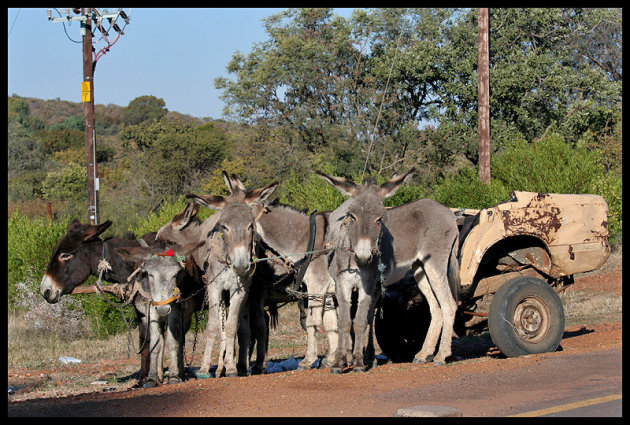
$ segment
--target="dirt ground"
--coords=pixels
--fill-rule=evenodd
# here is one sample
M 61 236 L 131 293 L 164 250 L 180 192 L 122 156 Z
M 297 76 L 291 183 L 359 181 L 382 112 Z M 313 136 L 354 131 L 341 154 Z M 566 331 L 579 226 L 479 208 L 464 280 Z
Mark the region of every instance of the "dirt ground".
M 133 388 L 139 363 L 136 358 L 63 366 L 54 370 L 8 370 L 8 384 L 16 392 L 8 397 L 8 416 L 276 416 L 392 416 L 392 410 L 383 409 L 383 403 L 364 402 L 373 394 L 397 394 L 404 398 L 410 384 L 428 386 L 441 382 L 456 382 L 461 377 L 474 372 L 476 376 L 507 368 L 515 373 L 532 374 L 528 368 L 565 356 L 586 355 L 613 349 L 622 350 L 622 325 L 620 317 L 618 322 L 594 324 L 586 323 L 567 327 L 559 350 L 555 352 L 507 359 L 499 352 L 487 335 L 464 341 L 455 339 L 453 343 L 453 356 L 445 366 L 406 364 L 383 364 L 365 373 L 351 373 L 332 375 L 326 369 L 303 372 L 293 371 L 257 376 L 200 380 L 192 378 L 180 384 L 149 389 Z M 622 296 L 622 272 L 620 264 L 616 270 L 605 270 L 576 278 L 569 290 L 591 292 L 604 291 Z M 125 379 L 111 377 L 120 375 L 121 367 L 130 372 Z M 386 406 L 396 406 L 394 400 L 387 399 Z M 78 385 L 78 376 L 89 385 Z

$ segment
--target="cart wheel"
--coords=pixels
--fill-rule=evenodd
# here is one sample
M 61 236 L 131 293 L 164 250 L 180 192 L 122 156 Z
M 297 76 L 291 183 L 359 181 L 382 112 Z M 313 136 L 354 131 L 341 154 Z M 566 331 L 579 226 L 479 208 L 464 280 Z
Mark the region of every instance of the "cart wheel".
M 492 340 L 503 353 L 509 357 L 555 351 L 559 345 L 564 332 L 564 313 L 562 304 L 559 297 L 551 287 L 541 279 L 530 277 L 517 277 L 504 284 L 495 294 L 490 306 L 488 320 L 488 326 Z
M 411 362 L 416 354 L 421 350 L 430 322 L 430 313 L 426 303 L 416 304 L 410 307 L 406 301 L 391 299 L 385 297 L 377 308 L 374 321 L 374 330 L 377 341 L 382 352 L 392 361 L 396 363 L 403 362 Z

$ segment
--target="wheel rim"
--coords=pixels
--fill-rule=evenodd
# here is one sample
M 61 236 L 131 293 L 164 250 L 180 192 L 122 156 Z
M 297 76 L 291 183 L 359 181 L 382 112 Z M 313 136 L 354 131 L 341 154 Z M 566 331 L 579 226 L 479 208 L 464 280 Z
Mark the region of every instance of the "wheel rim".
M 523 299 L 516 307 L 513 320 L 516 334 L 520 339 L 526 342 L 534 344 L 544 340 L 549 331 L 551 322 L 549 310 L 544 302 L 539 298 L 534 296 L 530 296 Z

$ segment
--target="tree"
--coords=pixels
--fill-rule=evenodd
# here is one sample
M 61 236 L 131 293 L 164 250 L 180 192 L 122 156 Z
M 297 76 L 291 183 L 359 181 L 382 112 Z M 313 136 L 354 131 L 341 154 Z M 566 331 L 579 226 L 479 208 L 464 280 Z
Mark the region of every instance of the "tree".
M 225 114 L 241 121 L 273 128 L 287 153 L 302 151 L 308 155 L 307 162 L 316 157 L 338 158 L 342 152 L 349 155 L 336 171 L 347 175 L 356 172 L 358 162 L 370 173 L 396 172 L 407 163 L 428 160 L 424 152 L 433 151 L 447 166 L 462 154 L 475 165 L 477 161 L 477 13 L 470 9 L 397 9 L 356 10 L 349 20 L 334 16 L 329 9 L 291 9 L 265 19 L 265 26 L 270 40 L 255 45 L 248 55 L 236 52 L 226 69 L 235 79 L 220 78 L 215 80 L 215 87 L 223 90 L 222 97 L 226 104 Z M 605 116 L 600 108 L 611 109 L 621 101 L 621 19 L 620 10 L 562 9 L 490 9 L 490 98 L 492 148 L 499 151 L 506 141 L 521 136 L 530 141 L 550 131 L 561 131 L 567 140 L 576 140 L 584 129 L 580 123 L 598 121 L 589 118 L 567 127 L 562 124 L 574 114 L 584 112 L 590 117 Z M 429 146 L 422 134 L 430 123 L 441 136 L 431 140 L 445 144 Z
M 135 125 L 147 121 L 156 121 L 166 115 L 167 111 L 164 100 L 151 95 L 147 95 L 134 98 L 124 110 L 122 120 L 125 125 Z

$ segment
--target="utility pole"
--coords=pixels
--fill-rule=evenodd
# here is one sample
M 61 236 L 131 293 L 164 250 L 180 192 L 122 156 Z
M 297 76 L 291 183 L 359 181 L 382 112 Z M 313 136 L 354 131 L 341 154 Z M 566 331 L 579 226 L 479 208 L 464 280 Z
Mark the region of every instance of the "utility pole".
M 83 71 L 82 94 L 82 101 L 84 104 L 85 126 L 85 144 L 87 171 L 88 201 L 88 217 L 91 224 L 95 225 L 99 223 L 100 219 L 100 212 L 98 208 L 98 199 L 99 181 L 97 177 L 97 168 L 95 142 L 94 89 L 93 82 L 94 73 L 93 54 L 91 21 L 92 13 L 91 9 L 82 8 L 81 15 L 87 18 L 81 22 L 83 42 Z
M 100 211 L 98 206 L 99 196 L 99 180 L 97 176 L 97 168 L 95 140 L 94 84 L 94 71 L 98 59 L 107 52 L 123 33 L 116 23 L 118 16 L 125 20 L 125 27 L 129 22 L 129 18 L 122 9 L 112 13 L 106 11 L 100 12 L 94 8 L 66 8 L 65 17 L 57 10 L 61 17 L 52 17 L 51 9 L 48 9 L 48 19 L 53 22 L 62 22 L 65 27 L 65 22 L 79 21 L 81 26 L 83 62 L 83 80 L 81 84 L 81 99 L 84 105 L 85 127 L 85 141 L 88 201 L 88 218 L 90 223 L 96 226 L 100 221 Z M 102 33 L 103 39 L 107 42 L 107 46 L 94 55 L 92 21 L 96 24 L 96 28 Z M 108 40 L 108 32 L 112 28 L 119 34 L 112 42 Z M 71 11 L 75 14 L 79 16 L 72 16 Z
M 478 8 L 478 121 L 479 143 L 479 176 L 480 180 L 486 183 L 490 183 L 490 125 L 489 102 L 489 27 L 488 8 Z

